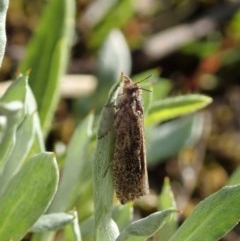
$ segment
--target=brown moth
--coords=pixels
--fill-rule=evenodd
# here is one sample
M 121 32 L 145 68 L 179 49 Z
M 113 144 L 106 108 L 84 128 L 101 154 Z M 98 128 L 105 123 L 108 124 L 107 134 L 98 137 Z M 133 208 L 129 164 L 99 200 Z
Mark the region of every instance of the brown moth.
M 148 179 L 146 161 L 146 157 L 144 133 L 144 122 L 142 99 L 142 92 L 138 84 L 133 82 L 128 76 L 122 74 L 123 79 L 122 92 L 118 96 L 115 106 L 116 110 L 114 118 L 114 126 L 116 133 L 116 140 L 112 165 L 113 169 L 113 176 L 114 186 L 117 197 L 122 204 L 140 197 L 148 193 Z

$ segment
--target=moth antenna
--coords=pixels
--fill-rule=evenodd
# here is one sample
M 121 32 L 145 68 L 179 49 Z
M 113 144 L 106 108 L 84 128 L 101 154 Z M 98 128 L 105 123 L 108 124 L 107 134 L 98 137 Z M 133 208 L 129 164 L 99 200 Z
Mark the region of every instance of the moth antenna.
M 143 88 L 138 88 L 144 91 L 151 92 L 153 92 L 151 90 Z
M 144 81 L 152 76 L 153 75 L 150 75 L 141 80 L 137 82 L 133 82 L 136 84 L 138 84 Z M 131 80 L 129 77 L 122 72 L 121 71 L 121 75 L 128 80 Z M 152 91 L 144 88 L 139 87 L 139 89 L 149 92 L 153 92 Z
M 144 81 L 152 76 L 153 75 L 150 75 L 146 77 L 140 81 L 134 83 L 138 84 Z M 143 88 L 140 87 L 139 89 L 149 92 L 151 92 L 153 91 Z
M 150 75 L 141 80 L 137 82 L 134 82 L 138 84 L 144 81 L 152 76 L 153 75 Z

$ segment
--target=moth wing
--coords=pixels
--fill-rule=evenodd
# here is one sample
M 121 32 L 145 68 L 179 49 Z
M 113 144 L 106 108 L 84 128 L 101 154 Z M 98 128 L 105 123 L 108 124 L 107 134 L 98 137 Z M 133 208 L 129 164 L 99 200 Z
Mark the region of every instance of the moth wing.
M 138 116 L 134 119 L 132 115 L 126 111 L 123 111 L 118 114 L 116 123 L 118 124 L 117 129 L 116 143 L 114 153 L 113 168 L 113 172 L 114 184 L 117 196 L 119 200 L 123 203 L 133 200 L 146 194 L 148 190 L 147 170 L 146 163 L 145 143 L 143 129 L 143 118 L 141 113 L 138 113 Z

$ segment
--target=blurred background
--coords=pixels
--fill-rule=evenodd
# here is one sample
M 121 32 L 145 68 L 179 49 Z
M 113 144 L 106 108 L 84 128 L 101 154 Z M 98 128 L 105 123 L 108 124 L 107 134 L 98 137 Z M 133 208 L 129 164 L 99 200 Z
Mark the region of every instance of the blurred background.
M 234 183 L 240 161 L 240 4 L 238 0 L 122 0 L 95 0 L 76 0 L 77 9 L 75 30 L 71 43 L 71 52 L 67 66 L 67 72 L 61 80 L 60 89 L 60 99 L 46 138 L 47 150 L 60 151 L 68 142 L 77 124 L 94 108 L 96 116 L 107 99 L 107 95 L 112 84 L 117 81 L 122 71 L 131 76 L 150 76 L 149 81 L 162 83 L 160 88 L 155 90 L 162 98 L 181 94 L 198 93 L 204 94 L 213 98 L 213 103 L 201 112 L 161 123 L 156 132 L 146 130 L 150 186 L 152 195 L 136 205 L 140 211 L 144 215 L 155 210 L 157 200 L 156 196 L 161 190 L 165 177 L 169 177 L 178 208 L 183 210 L 182 219 L 189 215 L 195 205 L 202 200 L 228 183 Z M 0 88 L 1 94 L 19 70 L 19 65 L 24 58 L 29 41 L 37 29 L 43 12 L 48 1 L 37 0 L 33 1 L 25 0 L 10 1 L 7 19 L 7 47 L 0 73 Z M 237 226 L 232 232 L 221 240 L 240 240 L 240 231 Z M 56 27 L 61 18 L 60 14 L 55 16 Z M 56 29 L 49 29 L 53 33 Z

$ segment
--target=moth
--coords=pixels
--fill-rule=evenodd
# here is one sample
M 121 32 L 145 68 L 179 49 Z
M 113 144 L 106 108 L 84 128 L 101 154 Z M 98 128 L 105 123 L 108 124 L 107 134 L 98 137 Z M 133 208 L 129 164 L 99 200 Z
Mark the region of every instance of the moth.
M 123 204 L 129 201 L 132 201 L 148 193 L 149 187 L 146 160 L 146 156 L 144 132 L 144 111 L 142 101 L 142 91 L 138 84 L 134 82 L 126 75 L 122 74 L 123 81 L 122 86 L 122 90 L 118 95 L 115 107 L 116 111 L 114 117 L 114 127 L 116 134 L 116 139 L 114 151 L 112 167 L 113 169 L 113 180 L 117 198 Z

